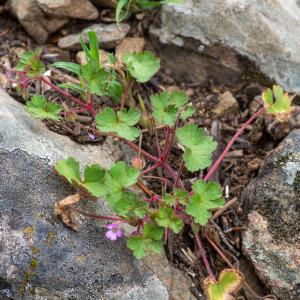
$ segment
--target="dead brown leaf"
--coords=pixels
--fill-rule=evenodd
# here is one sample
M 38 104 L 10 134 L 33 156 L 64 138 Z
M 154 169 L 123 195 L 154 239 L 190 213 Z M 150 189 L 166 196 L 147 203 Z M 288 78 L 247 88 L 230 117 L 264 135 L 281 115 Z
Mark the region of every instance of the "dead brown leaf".
M 75 231 L 79 231 L 75 220 L 74 215 L 75 212 L 71 209 L 70 205 L 77 204 L 80 200 L 80 195 L 78 192 L 77 194 L 71 195 L 59 201 L 54 203 L 55 214 L 60 217 L 62 222 L 67 226 L 71 228 Z

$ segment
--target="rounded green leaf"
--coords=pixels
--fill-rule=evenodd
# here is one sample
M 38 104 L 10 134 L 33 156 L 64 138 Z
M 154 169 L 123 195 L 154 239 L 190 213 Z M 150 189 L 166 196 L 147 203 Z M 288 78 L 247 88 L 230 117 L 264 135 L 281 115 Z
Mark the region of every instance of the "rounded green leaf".
M 131 76 L 135 78 L 138 82 L 143 83 L 148 81 L 160 68 L 160 62 L 159 58 L 155 57 L 153 53 L 149 51 L 145 51 L 141 53 L 130 53 L 123 55 L 122 60 Z
M 217 143 L 210 137 L 206 135 L 203 129 L 198 127 L 194 124 L 190 124 L 176 130 L 176 135 L 180 143 L 185 147 L 185 151 L 183 157 L 186 166 L 189 171 L 193 172 L 204 169 L 209 166 L 210 166 L 211 162 L 212 152 L 217 148 Z
M 158 212 L 157 216 L 155 217 L 155 221 L 156 221 L 158 225 L 166 228 L 170 228 L 175 234 L 179 233 L 183 226 L 183 220 L 175 215 L 172 208 L 168 207 L 163 208 L 161 207 Z
M 197 180 L 193 185 L 194 195 L 190 196 L 189 201 L 186 206 L 186 212 L 194 218 L 195 222 L 201 225 L 205 225 L 208 221 L 212 215 L 211 210 L 213 209 L 222 207 L 224 204 L 224 200 L 220 197 L 222 197 L 221 188 L 219 184 L 215 182 L 206 182 L 202 180 Z
M 54 168 L 60 176 L 64 177 L 68 182 L 73 183 L 73 182 L 80 183 L 81 179 L 80 177 L 80 173 L 79 162 L 73 158 L 71 157 L 69 158 L 64 160 L 60 160 L 55 164 Z
M 232 296 L 237 293 L 243 285 L 245 281 L 243 274 L 237 270 L 233 269 L 226 269 L 221 271 L 218 282 L 215 282 L 211 277 L 204 279 L 204 290 L 208 300 L 225 300 L 236 299 Z
M 52 102 L 47 102 L 46 98 L 44 96 L 40 95 L 36 95 L 32 96 L 31 101 L 27 101 L 25 107 L 26 111 L 30 113 L 32 117 L 39 119 L 49 119 L 57 121 L 60 120 L 60 112 L 62 111 L 62 107 L 58 103 Z

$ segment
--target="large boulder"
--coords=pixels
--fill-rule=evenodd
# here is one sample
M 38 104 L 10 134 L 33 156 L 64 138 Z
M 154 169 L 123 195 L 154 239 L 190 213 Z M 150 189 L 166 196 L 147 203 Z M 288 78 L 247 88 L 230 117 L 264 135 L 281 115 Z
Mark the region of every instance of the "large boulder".
M 45 43 L 49 35 L 57 30 L 67 23 L 69 19 L 73 19 L 74 18 L 90 20 L 98 18 L 98 10 L 87 0 L 58 0 L 54 1 L 44 0 L 9 0 L 8 5 L 13 15 L 16 17 L 27 32 L 31 36 L 40 44 Z
M 300 202 L 300 130 L 295 130 L 287 136 L 281 144 L 267 156 L 262 165 L 257 178 L 253 180 L 245 190 L 243 195 L 243 199 L 246 210 L 250 212 L 248 216 L 248 230 L 244 233 L 243 240 L 243 246 L 244 252 L 252 262 L 258 274 L 265 284 L 281 299 L 287 300 L 294 299 L 300 299 Z
M 0 89 L 0 159 L 1 163 L 0 174 L 0 299 L 102 299 L 141 300 L 194 299 L 189 290 L 189 280 L 183 274 L 171 267 L 165 257 L 157 256 L 141 261 L 135 260 L 126 246 L 126 238 L 114 243 L 104 238 L 103 223 L 94 219 L 79 217 L 79 233 L 73 232 L 54 217 L 53 203 L 74 192 L 71 188 L 55 175 L 51 167 L 56 160 L 71 156 L 76 157 L 82 164 L 97 163 L 107 166 L 117 159 L 119 150 L 108 141 L 100 146 L 79 145 L 67 138 L 49 131 L 44 124 L 31 118 L 24 110 L 21 104 L 17 103 Z M 96 203 L 90 201 L 81 209 L 89 210 L 96 214 L 109 214 L 109 210 L 101 199 Z
M 237 81 L 239 72 L 245 71 L 239 61 L 239 56 L 228 49 L 232 49 L 237 53 L 250 59 L 268 76 L 282 85 L 289 91 L 300 92 L 300 79 L 298 75 L 300 70 L 300 42 L 298 38 L 300 31 L 300 5 L 298 0 L 244 0 L 240 1 L 232 0 L 186 0 L 180 5 L 167 5 L 162 8 L 159 16 L 160 22 L 152 26 L 151 32 L 166 46 L 175 45 L 183 49 L 194 49 L 192 57 L 186 56 L 186 73 L 192 74 L 195 79 L 201 80 L 206 76 L 221 78 L 212 69 L 219 65 L 219 73 L 226 71 L 224 81 L 228 80 L 228 72 L 232 72 Z M 175 60 L 180 60 L 176 56 L 181 56 L 179 50 L 173 52 Z M 171 60 L 169 55 L 170 65 L 175 67 Z M 212 67 L 209 66 L 210 61 L 214 61 Z M 196 53 L 199 53 L 197 60 Z M 166 49 L 162 49 L 163 54 Z M 196 65 L 191 68 L 192 64 Z

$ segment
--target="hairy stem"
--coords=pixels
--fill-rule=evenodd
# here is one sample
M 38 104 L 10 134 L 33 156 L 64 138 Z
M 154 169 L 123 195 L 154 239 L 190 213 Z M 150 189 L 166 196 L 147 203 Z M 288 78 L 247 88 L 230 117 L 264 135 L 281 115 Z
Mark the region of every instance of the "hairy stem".
M 164 151 L 163 161 L 167 161 L 169 155 L 172 147 L 176 131 L 179 121 L 180 113 L 178 113 L 174 126 L 172 128 L 168 128 L 169 132 L 169 139 L 168 144 L 166 139 L 166 152 Z
M 178 182 L 180 179 L 180 175 L 183 169 L 184 165 L 184 161 L 182 159 L 178 170 L 177 176 L 174 183 L 174 188 L 176 188 L 178 184 Z
M 248 125 L 249 125 L 260 115 L 266 111 L 266 108 L 261 108 L 263 109 L 258 110 L 249 120 L 245 122 L 242 126 L 236 133 L 229 142 L 226 147 L 222 153 L 209 170 L 205 177 L 204 178 L 205 181 L 208 181 L 213 174 L 217 169 L 234 143 L 240 135 L 241 135 Z
M 226 256 L 219 248 L 209 237 L 205 232 L 204 235 L 204 236 L 206 239 L 214 249 L 221 257 L 231 268 L 235 269 L 235 268 L 231 263 L 230 261 Z
M 92 214 L 85 212 L 82 211 L 72 206 L 69 206 L 72 210 L 85 216 L 90 217 L 96 219 L 106 220 L 115 221 L 119 221 L 126 222 L 122 219 L 117 217 L 113 217 L 97 215 Z
M 41 76 L 40 79 L 42 81 L 58 92 L 71 100 L 75 103 L 81 106 L 91 113 L 94 117 L 96 115 L 96 111 L 93 108 L 93 107 L 72 96 L 72 95 L 61 89 L 52 83 L 47 79 L 45 77 Z
M 146 151 L 139 148 L 138 146 L 131 142 L 125 139 L 115 136 L 121 140 L 131 148 L 138 153 L 140 152 L 140 154 L 152 161 L 156 163 L 159 163 L 160 161 L 160 159 L 152 155 Z
M 161 166 L 161 163 L 159 162 L 149 167 L 143 171 L 142 170 L 141 175 L 144 175 L 155 170 L 156 169 L 160 166 Z
M 177 172 L 173 170 L 171 166 L 167 163 L 163 163 L 162 165 L 165 171 L 176 181 L 177 177 Z M 185 188 L 182 182 L 179 177 L 178 181 L 178 185 L 179 187 L 184 189 Z
M 162 155 L 161 154 L 162 161 L 166 162 L 167 158 L 168 149 L 169 149 L 170 140 L 173 130 L 172 132 L 172 128 L 168 127 L 167 130 L 166 136 L 165 138 L 165 142 Z

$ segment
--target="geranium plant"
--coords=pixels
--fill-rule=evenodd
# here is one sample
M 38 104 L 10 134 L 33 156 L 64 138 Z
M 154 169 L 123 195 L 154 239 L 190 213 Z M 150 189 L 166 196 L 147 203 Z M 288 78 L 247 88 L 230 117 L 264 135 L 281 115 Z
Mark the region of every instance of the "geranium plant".
M 281 120 L 287 117 L 291 110 L 291 99 L 278 85 L 264 92 L 262 96 L 265 106 L 256 112 L 236 133 L 219 157 L 212 164 L 212 155 L 218 144 L 205 131 L 196 124 L 187 121 L 195 112 L 185 92 L 163 92 L 150 97 L 151 108 L 145 111 L 149 122 L 153 125 L 156 144 L 155 151 L 150 152 L 142 148 L 142 138 L 140 126 L 142 114 L 133 100 L 132 91 L 133 84 L 145 83 L 159 70 L 160 62 L 150 51 L 123 55 L 123 68 L 116 67 L 113 54 L 108 65 L 102 65 L 99 60 L 98 41 L 95 33 L 91 31 L 86 33 L 88 40 L 88 45 L 81 38 L 81 43 L 88 62 L 83 66 L 68 62 L 53 63 L 53 67 L 65 69 L 78 77 L 80 84 L 68 83 L 55 85 L 44 74 L 46 69 L 40 58 L 41 50 L 25 52 L 15 70 L 8 73 L 8 77 L 15 82 L 21 91 L 34 81 L 42 82 L 61 94 L 61 98 L 74 104 L 70 107 L 64 102 L 48 101 L 43 95 L 33 95 L 24 108 L 35 118 L 48 119 L 58 122 L 63 118 L 69 122 L 75 121 L 79 113 L 90 114 L 94 121 L 90 127 L 94 135 L 110 136 L 127 145 L 137 153 L 130 166 L 122 161 L 116 162 L 106 169 L 97 164 L 85 166 L 84 171 L 80 173 L 80 166 L 75 157 L 59 161 L 54 165 L 55 172 L 79 190 L 76 194 L 55 203 L 55 212 L 68 227 L 78 230 L 74 215 L 80 213 L 91 217 L 108 221 L 106 235 L 109 240 L 116 240 L 122 236 L 121 224 L 125 222 L 133 227 L 132 234 L 127 241 L 128 247 L 139 260 L 150 253 L 160 253 L 167 241 L 169 232 L 180 233 L 184 226 L 190 226 L 209 277 L 206 281 L 207 294 L 213 299 L 223 299 L 240 287 L 242 280 L 238 272 L 223 271 L 218 282 L 207 259 L 201 240 L 201 227 L 208 223 L 214 211 L 223 207 L 222 189 L 219 183 L 210 181 L 211 177 L 222 161 L 232 145 L 250 123 L 263 113 L 275 114 Z M 114 216 L 96 216 L 77 208 L 76 204 L 86 198 L 90 199 L 105 198 Z M 200 171 L 206 175 L 188 186 L 181 180 L 184 168 L 198 176 Z M 169 162 L 171 150 L 179 145 L 183 155 L 176 167 Z M 111 107 L 95 108 L 95 98 L 108 97 L 111 101 Z M 158 180 L 161 184 L 161 192 L 152 192 L 144 181 Z M 157 126 L 164 127 L 165 134 L 157 135 Z M 142 188 L 144 194 L 136 193 L 136 187 Z M 144 101 L 139 99 L 143 112 L 145 113 Z M 160 136 L 164 143 L 158 142 Z

